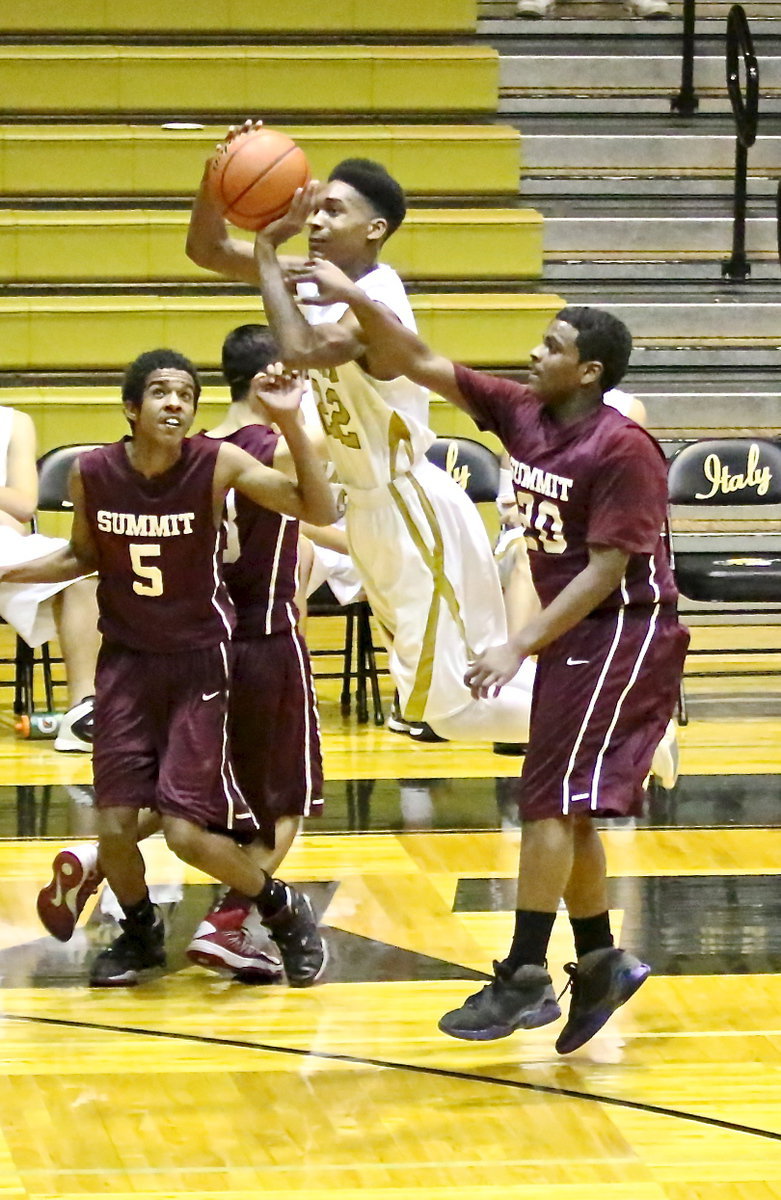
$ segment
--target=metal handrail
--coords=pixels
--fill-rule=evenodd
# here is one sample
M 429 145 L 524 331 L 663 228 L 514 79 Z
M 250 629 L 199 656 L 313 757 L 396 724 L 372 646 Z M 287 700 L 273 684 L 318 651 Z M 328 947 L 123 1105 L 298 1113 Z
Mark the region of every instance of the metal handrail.
M 746 281 L 750 276 L 751 270 L 745 254 L 745 231 L 747 196 L 747 163 L 748 149 L 755 143 L 758 121 L 759 93 L 759 71 L 750 30 L 744 9 L 740 4 L 734 4 L 730 10 L 727 23 L 726 66 L 728 92 L 736 125 L 736 141 L 733 214 L 733 243 L 731 257 L 722 263 L 722 277 L 734 281 Z M 740 74 L 741 61 L 745 72 L 745 98 L 741 90 Z
M 696 0 L 683 0 L 682 68 L 681 85 L 679 92 L 671 98 L 670 106 L 673 113 L 683 117 L 690 117 L 698 110 L 699 102 L 694 86 L 694 76 Z

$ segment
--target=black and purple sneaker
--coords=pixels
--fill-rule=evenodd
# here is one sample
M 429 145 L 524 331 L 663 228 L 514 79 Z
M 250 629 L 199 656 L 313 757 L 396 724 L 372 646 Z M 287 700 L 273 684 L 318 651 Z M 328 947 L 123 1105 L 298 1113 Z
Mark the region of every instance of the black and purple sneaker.
M 650 974 L 651 968 L 629 953 L 616 947 L 593 950 L 579 958 L 577 963 L 566 964 L 565 969 L 569 975 L 572 992 L 568 1020 L 554 1046 L 560 1054 L 570 1053 L 586 1043 L 600 1030 L 614 1012 L 632 996 Z

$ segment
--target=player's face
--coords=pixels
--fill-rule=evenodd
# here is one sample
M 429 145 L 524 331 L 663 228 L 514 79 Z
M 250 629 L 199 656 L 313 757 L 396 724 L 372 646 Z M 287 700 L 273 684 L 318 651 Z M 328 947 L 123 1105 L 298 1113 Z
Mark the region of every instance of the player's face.
M 530 354 L 531 367 L 528 378 L 529 384 L 545 403 L 554 404 L 570 399 L 580 388 L 593 381 L 593 363 L 581 362 L 577 345 L 577 329 L 563 321 L 554 320 L 547 329 L 542 341 Z
M 365 258 L 368 249 L 378 245 L 386 226 L 383 218 L 378 218 L 371 206 L 355 189 L 342 181 L 336 180 L 328 183 L 320 195 L 318 207 L 309 219 L 309 252 L 312 257 L 325 258 L 341 267 L 348 267 L 357 259 Z
M 174 442 L 182 442 L 193 422 L 196 408 L 196 391 L 194 381 L 188 372 L 174 368 L 160 368 L 151 372 L 146 379 L 140 408 L 128 410 L 128 416 L 133 428 L 134 437 L 140 433 L 156 440 L 164 439 Z

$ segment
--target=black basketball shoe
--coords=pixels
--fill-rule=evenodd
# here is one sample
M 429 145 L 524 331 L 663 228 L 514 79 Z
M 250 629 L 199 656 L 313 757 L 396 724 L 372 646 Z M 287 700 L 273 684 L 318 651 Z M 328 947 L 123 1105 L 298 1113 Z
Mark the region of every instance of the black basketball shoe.
M 569 1015 L 565 1026 L 558 1038 L 555 1047 L 560 1054 L 567 1054 L 583 1045 L 599 1031 L 615 1010 L 626 1002 L 637 990 L 649 975 L 651 968 L 631 954 L 617 947 L 593 950 L 583 956 L 574 964 L 566 964 L 565 969 L 569 976 L 572 992 Z
M 72 751 L 88 753 L 92 751 L 94 718 L 94 696 L 87 696 L 67 711 L 62 718 L 54 744 L 54 749 L 58 751 Z
M 308 897 L 285 884 L 288 900 L 284 908 L 272 917 L 263 916 L 263 924 L 268 928 L 281 955 L 289 984 L 294 987 L 307 987 L 313 985 L 323 976 L 327 963 L 327 944 L 318 931 L 316 919 Z
M 465 1040 L 486 1041 L 504 1038 L 518 1029 L 536 1028 L 557 1020 L 561 1012 L 554 993 L 550 976 L 543 966 L 525 964 L 513 971 L 502 962 L 494 962 L 494 979 L 480 991 L 467 998 L 462 1006 L 445 1014 L 438 1023 L 439 1029 L 450 1036 Z
M 159 912 L 155 907 L 155 922 L 151 925 L 144 925 L 124 919 L 119 922 L 123 931 L 112 944 L 100 953 L 93 962 L 90 973 L 90 986 L 135 986 L 139 981 L 139 974 L 147 969 L 165 965 L 166 961 L 164 922 Z

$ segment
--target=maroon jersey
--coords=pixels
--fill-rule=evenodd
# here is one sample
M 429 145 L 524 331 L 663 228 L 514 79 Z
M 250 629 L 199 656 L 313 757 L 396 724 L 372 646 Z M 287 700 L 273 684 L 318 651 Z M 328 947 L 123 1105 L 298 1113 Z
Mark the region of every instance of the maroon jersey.
M 233 608 L 220 571 L 226 530 L 213 527 L 213 478 L 219 444 L 200 439 L 183 442 L 181 459 L 163 474 L 148 480 L 131 466 L 126 449 L 129 438 L 84 454 L 79 458 L 88 518 L 97 551 L 99 628 L 106 640 L 139 651 L 163 653 L 213 646 L 230 637 L 234 621 Z
M 456 365 L 457 382 L 480 428 L 495 431 L 510 454 L 515 495 L 525 527 L 534 584 L 544 606 L 548 604 L 587 566 L 589 545 L 614 547 L 629 553 L 626 573 L 619 587 L 595 611 L 603 612 L 622 607 L 675 606 L 677 593 L 663 537 L 667 511 L 667 469 L 660 446 L 643 428 L 605 404 L 563 428 L 550 415 L 531 388 Z
M 236 607 L 236 638 L 244 640 L 292 629 L 297 623 L 298 615 L 295 604 L 298 534 L 298 520 L 259 506 L 236 492 L 228 500 L 229 525 L 228 540 L 224 562 L 224 574 L 230 595 Z M 267 426 L 253 423 L 215 442 L 224 441 L 237 445 L 265 465 L 271 466 L 280 436 Z

